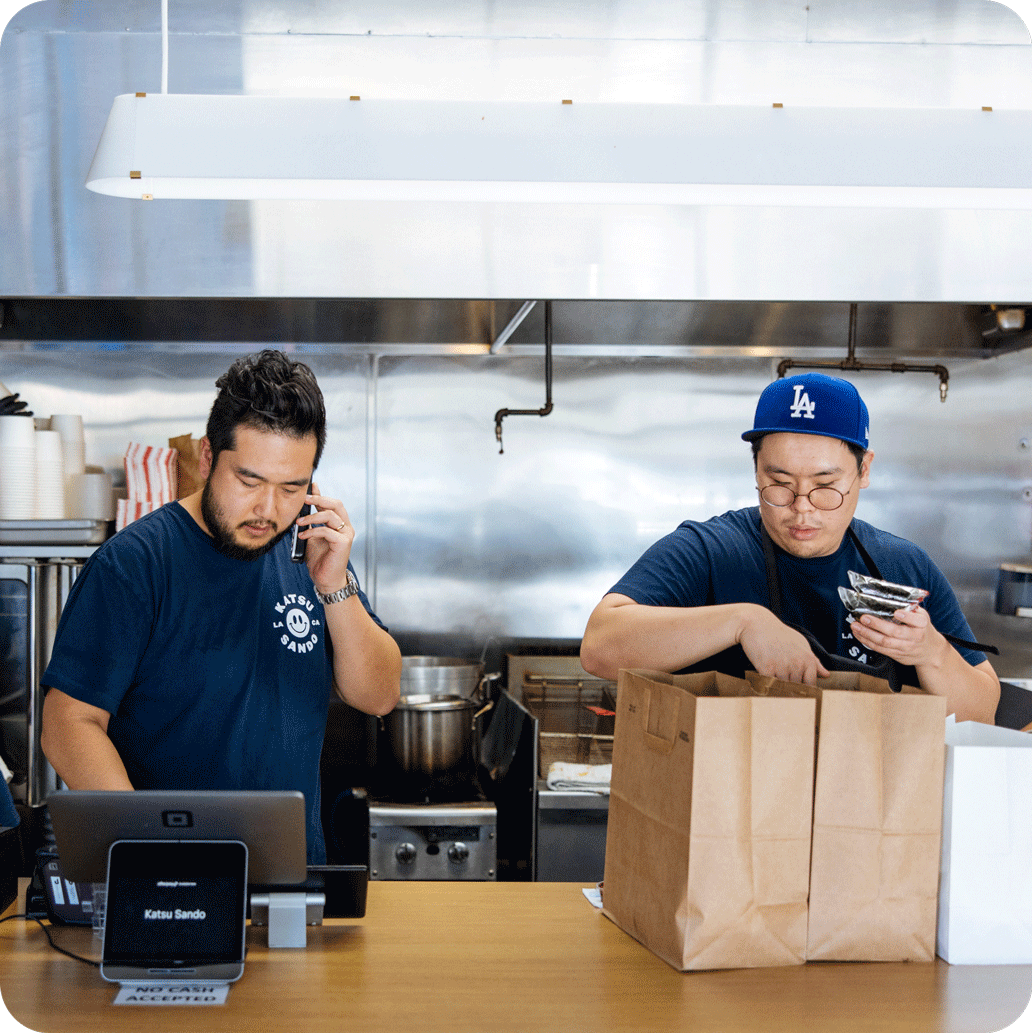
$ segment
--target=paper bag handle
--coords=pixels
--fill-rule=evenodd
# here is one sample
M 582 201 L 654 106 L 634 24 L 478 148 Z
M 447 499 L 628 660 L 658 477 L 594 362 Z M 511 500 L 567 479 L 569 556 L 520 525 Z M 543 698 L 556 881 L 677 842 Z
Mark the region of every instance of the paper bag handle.
M 655 753 L 668 754 L 672 751 L 676 738 L 677 725 L 680 714 L 680 698 L 675 699 L 676 704 L 672 712 L 672 719 L 665 722 L 669 726 L 669 736 L 665 735 L 667 728 L 659 729 L 660 734 L 650 731 L 651 718 L 653 713 L 653 694 L 651 686 L 644 686 L 643 712 L 641 716 L 643 737 L 646 746 Z

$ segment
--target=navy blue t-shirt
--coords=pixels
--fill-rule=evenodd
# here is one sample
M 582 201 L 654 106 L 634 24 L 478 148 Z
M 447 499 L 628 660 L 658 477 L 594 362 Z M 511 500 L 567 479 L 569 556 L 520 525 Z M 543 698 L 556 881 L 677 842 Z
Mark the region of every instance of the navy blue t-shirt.
M 224 557 L 182 506 L 173 502 L 127 526 L 99 548 L 87 562 L 68 595 L 43 683 L 112 714 L 107 729 L 134 786 L 140 789 L 299 790 L 305 794 L 309 864 L 325 861 L 319 802 L 319 763 L 332 685 L 332 670 L 322 606 L 316 599 L 307 566 L 289 561 L 289 535 L 261 559 L 248 561 Z
M 686 607 L 748 602 L 770 607 L 758 506 L 725 513 L 704 522 L 687 521 L 648 549 L 609 592 L 622 594 L 643 605 Z M 872 660 L 851 633 L 837 587 L 849 587 L 848 570 L 872 575 L 848 534 L 834 555 L 799 559 L 774 545 L 782 599 L 784 621 L 807 629 L 828 652 L 865 663 Z M 942 633 L 970 641 L 974 637 L 946 578 L 924 551 L 912 543 L 855 518 L 850 525 L 886 580 L 930 590 L 924 603 L 934 627 Z M 739 677 L 752 667 L 742 649 L 737 645 L 684 669 L 690 672 L 716 670 Z M 976 665 L 987 659 L 983 653 L 958 646 L 968 663 Z M 919 684 L 913 667 L 901 669 L 905 684 Z

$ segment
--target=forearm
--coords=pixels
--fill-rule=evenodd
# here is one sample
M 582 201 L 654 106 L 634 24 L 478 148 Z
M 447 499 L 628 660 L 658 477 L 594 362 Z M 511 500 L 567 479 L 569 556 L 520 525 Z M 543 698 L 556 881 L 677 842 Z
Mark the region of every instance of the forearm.
M 591 615 L 582 641 L 581 662 L 584 669 L 599 677 L 614 680 L 621 668 L 648 668 L 672 672 L 708 658 L 738 643 L 746 625 L 763 608 L 748 603 L 693 607 L 664 607 L 640 605 L 619 597 L 607 596 Z
M 343 701 L 366 713 L 381 716 L 391 711 L 398 701 L 400 689 L 401 661 L 400 651 L 394 639 L 373 621 L 356 595 L 342 602 L 328 605 L 325 609 L 327 631 L 333 646 L 334 689 Z
M 958 721 L 971 720 L 993 725 L 1000 694 L 999 681 L 988 661 L 975 667 L 971 665 L 944 639 L 936 657 L 926 662 L 915 665 L 920 687 L 930 693 L 947 698 L 948 713 L 954 713 Z
M 67 787 L 74 790 L 132 790 L 133 788 L 121 758 L 102 725 L 95 720 L 68 712 L 69 708 L 60 704 L 55 690 L 50 690 L 45 701 L 41 729 L 41 746 L 48 760 Z

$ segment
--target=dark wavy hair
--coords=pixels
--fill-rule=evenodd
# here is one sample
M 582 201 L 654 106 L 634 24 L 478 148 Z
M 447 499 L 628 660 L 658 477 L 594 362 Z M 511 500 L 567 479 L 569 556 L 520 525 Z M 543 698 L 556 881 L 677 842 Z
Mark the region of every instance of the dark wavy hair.
M 221 450 L 235 450 L 235 430 L 239 425 L 298 438 L 315 435 L 317 445 L 313 467 L 317 466 L 325 444 L 326 420 L 323 397 L 314 374 L 305 363 L 289 359 L 283 352 L 271 349 L 239 359 L 216 381 L 217 395 L 208 418 L 206 432 L 211 449 L 213 466 Z

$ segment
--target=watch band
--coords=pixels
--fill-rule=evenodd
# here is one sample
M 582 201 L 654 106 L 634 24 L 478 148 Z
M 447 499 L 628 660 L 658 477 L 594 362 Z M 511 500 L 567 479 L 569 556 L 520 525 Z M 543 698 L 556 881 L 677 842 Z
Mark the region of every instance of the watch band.
M 332 593 L 324 595 L 316 588 L 315 593 L 318 600 L 323 606 L 341 602 L 356 594 L 359 590 L 359 586 L 355 577 L 349 569 L 346 573 L 346 583 L 344 587 Z

